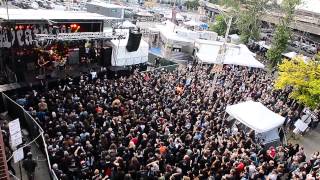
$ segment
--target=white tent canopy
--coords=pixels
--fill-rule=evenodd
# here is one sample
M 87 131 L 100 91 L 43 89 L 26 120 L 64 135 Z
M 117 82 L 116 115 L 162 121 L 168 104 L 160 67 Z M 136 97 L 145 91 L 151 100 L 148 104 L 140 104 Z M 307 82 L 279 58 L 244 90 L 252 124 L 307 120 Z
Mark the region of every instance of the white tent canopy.
M 204 23 L 199 22 L 196 22 L 195 20 L 192 20 L 188 21 L 182 23 L 188 26 L 199 26 Z
M 290 52 L 282 54 L 284 56 L 290 59 L 295 58 L 293 57 L 299 56 L 299 54 L 295 52 Z M 301 55 L 304 61 L 306 62 L 309 60 L 307 59 L 311 59 L 309 57 Z
M 139 16 L 149 17 L 153 17 L 154 16 L 150 13 L 146 11 L 140 11 L 135 14 Z
M 255 59 L 255 57 L 249 54 L 241 54 L 237 55 L 225 56 L 224 64 L 229 64 L 243 66 L 258 68 L 264 68 L 264 65 Z
M 240 41 L 240 36 L 236 34 L 232 34 L 228 36 L 230 39 L 232 44 L 233 43 L 237 43 L 237 45 Z
M 135 25 L 129 21 L 127 20 L 125 21 L 121 23 L 120 22 L 120 27 L 125 28 L 134 28 L 137 26 Z
M 137 51 L 129 52 L 127 51 L 126 47 L 128 40 L 128 38 L 124 39 L 118 40 L 111 40 L 112 53 L 111 62 L 112 66 L 125 66 L 138 64 L 148 62 L 148 58 L 149 46 L 147 42 L 145 42 L 142 38 L 139 47 Z
M 297 9 L 302 10 L 303 10 L 316 13 L 320 13 L 320 8 L 319 10 L 320 5 L 320 1 L 318 0 L 302 0 L 302 2 L 298 5 Z
M 156 24 L 156 28 L 159 30 L 161 39 L 166 43 L 173 44 L 178 44 L 184 46 L 192 45 L 194 41 L 186 37 L 180 36 L 175 31 L 176 25 L 171 22 L 172 21 L 167 20 L 161 23 L 163 24 L 161 25 Z
M 250 51 L 246 46 L 242 44 L 238 45 L 231 44 L 227 44 L 226 53 L 225 58 L 224 56 L 223 64 L 230 64 L 243 66 L 259 68 L 264 68 L 264 65 L 257 60 L 256 61 L 255 54 Z M 223 45 L 223 42 L 215 41 L 199 40 L 196 42 L 196 46 L 199 50 L 196 54 L 197 58 L 203 63 L 212 64 L 217 64 L 219 63 L 218 59 L 219 53 Z
M 232 105 L 230 105 L 226 107 L 226 111 L 229 115 L 233 117 L 243 124 L 250 128 L 254 130 L 258 133 L 262 133 L 270 131 L 279 127 L 284 123 L 285 119 L 285 118 L 273 112 L 259 102 L 249 101 L 245 102 L 243 102 L 238 104 Z

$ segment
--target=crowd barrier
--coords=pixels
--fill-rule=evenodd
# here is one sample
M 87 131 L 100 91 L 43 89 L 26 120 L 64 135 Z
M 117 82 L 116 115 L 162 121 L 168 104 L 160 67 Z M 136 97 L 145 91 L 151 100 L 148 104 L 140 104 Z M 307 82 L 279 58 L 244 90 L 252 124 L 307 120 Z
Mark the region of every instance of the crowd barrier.
M 2 93 L 2 97 L 0 102 L 3 109 L 2 111 L 7 111 L 9 116 L 14 120 L 14 119 L 19 118 L 21 128 L 27 130 L 29 134 L 29 138 L 33 139 L 32 140 L 36 139 L 35 143 L 36 142 L 40 150 L 43 154 L 45 154 L 48 165 L 50 176 L 52 180 L 58 180 L 58 179 L 54 172 L 51 168 L 51 165 L 48 152 L 47 151 L 47 146 L 46 142 L 44 138 L 44 132 L 40 125 L 39 124 L 22 106 L 18 104 L 8 96 L 4 93 Z M 38 138 L 40 134 L 41 138 Z
M 179 65 L 177 64 L 172 64 L 174 65 L 170 65 L 158 67 L 148 70 L 144 71 L 141 71 L 141 73 L 151 72 L 165 70 L 169 72 L 173 71 L 178 68 Z
M 41 152 L 45 154 L 48 165 L 50 175 L 52 180 L 58 180 L 58 179 L 51 167 L 51 163 L 49 157 L 49 155 L 47 149 L 47 145 L 44 136 L 44 131 L 36 120 L 31 116 L 29 112 L 25 110 L 22 106 L 17 103 L 7 95 L 4 93 L 2 93 L 2 98 L 0 98 L 1 112 L 7 111 L 9 116 L 14 120 L 14 119 L 19 118 L 20 123 L 21 127 L 27 130 L 31 139 L 35 139 L 36 137 L 36 141 L 35 141 L 38 145 Z M 141 71 L 140 73 L 152 72 L 157 71 L 166 70 L 167 72 L 174 71 L 180 65 L 176 64 L 170 64 L 172 65 L 167 65 L 153 68 L 146 71 Z M 37 138 L 40 135 L 42 136 L 40 137 L 42 138 Z M 165 63 L 169 64 L 168 62 Z

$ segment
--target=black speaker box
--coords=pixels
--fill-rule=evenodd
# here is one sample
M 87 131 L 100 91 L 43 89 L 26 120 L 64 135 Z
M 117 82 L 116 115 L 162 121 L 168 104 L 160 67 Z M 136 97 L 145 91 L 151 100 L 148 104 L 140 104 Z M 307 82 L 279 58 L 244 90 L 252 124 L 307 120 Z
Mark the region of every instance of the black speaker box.
M 112 48 L 113 47 L 103 47 L 101 50 L 101 57 L 99 63 L 100 66 L 107 67 L 111 66 L 112 49 Z
M 130 52 L 137 51 L 140 45 L 141 37 L 142 37 L 142 33 L 141 33 L 138 31 L 130 31 L 129 34 L 129 36 L 126 48 L 128 52 Z
M 79 64 L 80 55 L 79 53 L 79 49 L 77 48 L 73 49 L 70 49 L 68 53 L 68 61 L 70 62 L 68 62 L 70 65 Z

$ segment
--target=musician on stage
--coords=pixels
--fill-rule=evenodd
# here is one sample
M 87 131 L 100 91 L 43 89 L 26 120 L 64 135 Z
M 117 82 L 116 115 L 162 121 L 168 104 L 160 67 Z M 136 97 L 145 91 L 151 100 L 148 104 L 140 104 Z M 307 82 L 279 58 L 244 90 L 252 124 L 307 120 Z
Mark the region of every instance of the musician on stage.
M 39 73 L 39 77 L 40 75 L 42 76 L 44 75 L 45 77 L 46 73 L 46 65 L 51 61 L 46 61 L 42 55 L 41 56 L 40 55 L 38 59 Z

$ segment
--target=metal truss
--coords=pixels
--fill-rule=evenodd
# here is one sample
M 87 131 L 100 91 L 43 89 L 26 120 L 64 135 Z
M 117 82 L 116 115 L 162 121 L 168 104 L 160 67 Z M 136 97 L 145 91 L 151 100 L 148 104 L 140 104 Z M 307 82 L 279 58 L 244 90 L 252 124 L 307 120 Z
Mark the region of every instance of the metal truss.
M 107 40 L 120 39 L 125 39 L 126 35 L 127 34 L 123 32 L 111 33 L 113 32 L 108 33 L 102 32 L 77 32 L 73 33 L 60 33 L 55 35 L 43 34 L 36 34 L 35 36 L 35 40 L 42 41 L 55 40 L 64 41 L 68 41 L 87 40 L 92 40 L 103 39 Z

